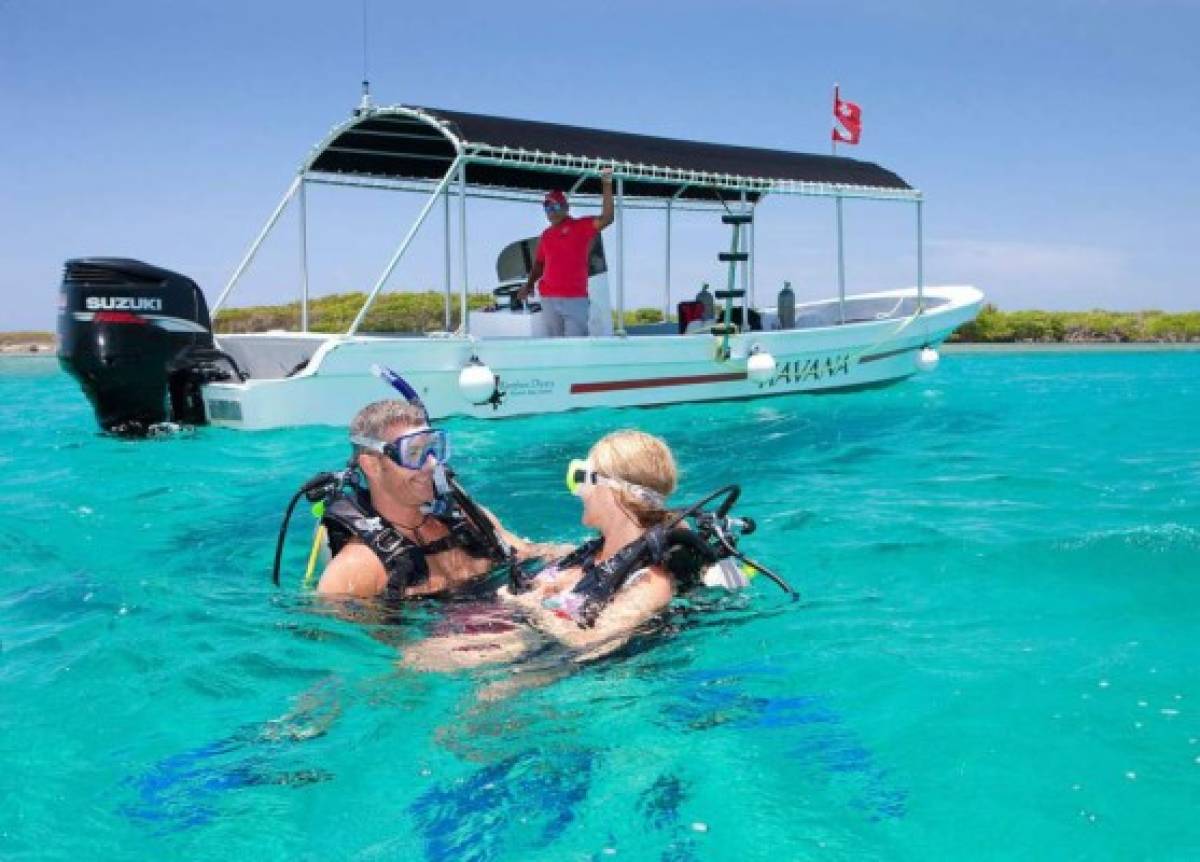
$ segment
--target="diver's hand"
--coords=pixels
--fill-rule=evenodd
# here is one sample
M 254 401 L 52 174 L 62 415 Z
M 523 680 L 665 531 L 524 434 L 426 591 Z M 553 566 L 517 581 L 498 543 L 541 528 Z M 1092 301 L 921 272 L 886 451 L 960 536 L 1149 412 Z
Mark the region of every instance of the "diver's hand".
M 501 603 L 529 610 L 540 609 L 544 594 L 536 587 L 524 592 L 514 593 L 509 586 L 505 585 L 498 590 L 497 597 Z
M 515 593 L 507 584 L 499 588 L 496 595 L 500 602 L 508 604 L 522 606 L 532 603 L 534 591 L 530 590 L 525 592 Z

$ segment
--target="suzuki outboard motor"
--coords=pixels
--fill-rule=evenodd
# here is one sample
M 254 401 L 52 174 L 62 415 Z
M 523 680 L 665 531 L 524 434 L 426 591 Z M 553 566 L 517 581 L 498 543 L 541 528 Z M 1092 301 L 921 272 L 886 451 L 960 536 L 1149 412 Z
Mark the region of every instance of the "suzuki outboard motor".
M 215 349 L 207 305 L 197 284 L 185 276 L 131 259 L 109 258 L 82 258 L 67 261 L 59 301 L 59 360 L 62 367 L 77 379 L 94 408 L 98 422 L 105 431 L 132 436 L 144 435 L 152 425 L 166 421 L 201 424 L 206 420 L 199 387 L 205 382 L 243 377 L 231 358 Z

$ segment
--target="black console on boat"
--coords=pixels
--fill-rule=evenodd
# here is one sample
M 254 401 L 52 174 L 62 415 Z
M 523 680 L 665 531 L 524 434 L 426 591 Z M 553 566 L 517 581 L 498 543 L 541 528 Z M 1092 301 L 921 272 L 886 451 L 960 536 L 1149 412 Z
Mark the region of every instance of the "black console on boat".
M 209 314 L 203 294 L 195 282 L 185 276 L 135 260 L 118 258 L 81 258 L 67 261 L 59 299 L 58 332 L 60 365 L 80 383 L 104 431 L 139 437 L 155 424 L 170 421 L 201 425 L 206 420 L 199 386 L 206 382 L 242 377 L 233 360 L 215 348 Z

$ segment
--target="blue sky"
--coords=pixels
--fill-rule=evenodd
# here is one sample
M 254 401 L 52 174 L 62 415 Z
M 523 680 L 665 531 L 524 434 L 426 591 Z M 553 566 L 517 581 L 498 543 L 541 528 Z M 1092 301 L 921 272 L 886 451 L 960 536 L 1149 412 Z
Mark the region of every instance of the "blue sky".
M 843 152 L 890 167 L 926 193 L 927 282 L 976 284 L 1000 307 L 1200 309 L 1197 250 L 1200 173 L 1200 3 L 1059 0 L 997 4 L 861 2 L 801 3 L 415 4 L 369 0 L 368 65 L 376 99 L 720 142 L 827 152 L 832 83 L 864 109 L 863 145 Z M 0 303 L 0 329 L 53 328 L 55 296 L 63 259 L 83 255 L 130 255 L 189 274 L 214 298 L 309 149 L 356 104 L 363 63 L 359 3 L 0 0 Z M 312 290 L 321 293 L 368 288 L 421 202 L 411 196 L 323 191 L 310 199 Z M 759 218 L 757 272 L 760 297 L 792 281 L 802 299 L 836 291 L 832 202 L 793 199 L 765 204 Z M 912 213 L 892 203 L 847 207 L 847 272 L 850 290 L 910 285 L 914 279 Z M 544 226 L 536 207 L 481 205 L 471 211 L 470 284 L 486 290 L 500 246 Z M 727 238 L 713 217 L 689 216 L 676 222 L 673 302 L 722 277 L 714 256 Z M 627 276 L 634 305 L 662 304 L 662 217 L 638 213 L 627 227 Z M 297 292 L 296 225 L 283 222 L 233 304 L 291 299 Z M 440 235 L 430 229 L 395 275 L 400 289 L 441 286 Z

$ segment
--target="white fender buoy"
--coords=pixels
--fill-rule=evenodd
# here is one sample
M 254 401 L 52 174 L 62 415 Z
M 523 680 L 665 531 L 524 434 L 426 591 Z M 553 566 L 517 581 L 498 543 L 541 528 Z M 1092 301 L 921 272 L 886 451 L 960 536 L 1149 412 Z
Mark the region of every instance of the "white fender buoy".
M 461 370 L 458 379 L 458 384 L 460 392 L 466 400 L 475 405 L 486 403 L 492 395 L 496 387 L 496 380 L 491 368 L 473 356 Z
M 747 377 L 752 382 L 766 382 L 774 376 L 777 363 L 773 356 L 768 352 L 756 348 L 749 357 L 747 363 Z
M 929 347 L 924 347 L 919 352 L 916 358 L 916 365 L 919 370 L 923 372 L 929 372 L 934 370 L 937 366 L 940 360 L 940 356 L 937 350 Z

